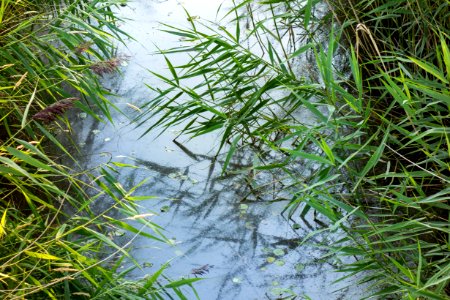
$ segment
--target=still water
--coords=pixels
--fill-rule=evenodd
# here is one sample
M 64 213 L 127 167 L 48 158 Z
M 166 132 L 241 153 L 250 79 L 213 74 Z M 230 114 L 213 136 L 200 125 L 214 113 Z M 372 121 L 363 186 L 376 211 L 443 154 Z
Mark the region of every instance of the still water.
M 191 140 L 181 137 L 173 141 L 178 134 L 176 127 L 159 135 L 157 130 L 141 138 L 141 134 L 147 129 L 145 125 L 137 128 L 128 121 L 139 113 L 136 108 L 155 96 L 146 85 L 157 87 L 162 83 L 147 70 L 168 73 L 164 59 L 161 55 L 154 54 L 157 49 L 165 49 L 177 46 L 180 42 L 176 37 L 160 31 L 164 23 L 176 26 L 187 26 L 187 19 L 183 7 L 199 20 L 210 20 L 219 22 L 218 11 L 219 5 L 225 12 L 231 3 L 214 0 L 159 1 L 135 0 L 119 10 L 119 15 L 126 20 L 120 27 L 133 37 L 118 47 L 118 55 L 127 58 L 119 74 L 103 78 L 104 86 L 119 96 L 109 99 L 125 113 L 113 112 L 114 124 L 98 122 L 80 113 L 77 117 L 80 128 L 74 138 L 82 150 L 81 160 L 83 169 L 91 168 L 112 161 L 129 164 L 137 167 L 120 169 L 119 180 L 129 189 L 143 180 L 149 179 L 138 191 L 141 195 L 154 195 L 154 199 L 139 203 L 141 213 L 156 213 L 150 220 L 165 228 L 164 234 L 173 241 L 171 245 L 142 238 L 137 238 L 131 252 L 143 269 L 136 269 L 130 276 L 138 279 L 153 273 L 164 263 L 170 260 L 170 265 L 165 274 L 174 279 L 182 277 L 193 277 L 202 272 L 205 279 L 194 284 L 201 299 L 278 299 L 295 294 L 300 299 L 359 299 L 362 291 L 348 281 L 332 284 L 340 275 L 334 272 L 341 266 L 343 258 L 325 256 L 327 252 L 316 245 L 331 245 L 338 235 L 326 234 L 316 235 L 306 243 L 300 243 L 312 231 L 322 229 L 321 224 L 308 215 L 306 219 L 287 220 L 281 213 L 286 203 L 282 201 L 270 202 L 289 196 L 269 190 L 259 197 L 252 195 L 247 184 L 249 174 L 242 172 L 224 177 L 220 176 L 220 162 L 213 159 L 219 139 L 213 135 Z M 232 161 L 234 167 L 244 167 L 251 164 L 251 154 L 244 154 Z M 186 62 L 186 56 L 181 53 L 170 57 L 175 62 Z M 186 293 L 189 299 L 196 299 L 187 288 Z M 272 178 L 258 178 L 269 183 Z

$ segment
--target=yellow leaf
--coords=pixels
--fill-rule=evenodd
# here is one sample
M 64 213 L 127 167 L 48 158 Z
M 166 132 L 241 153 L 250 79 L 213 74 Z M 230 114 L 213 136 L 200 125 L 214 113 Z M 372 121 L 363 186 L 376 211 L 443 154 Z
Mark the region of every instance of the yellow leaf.
M 14 281 L 17 281 L 15 278 L 3 273 L 0 273 L 0 277 L 3 277 L 1 278 L 0 279 L 0 280 L 5 278 L 10 279 Z
M 15 278 L 10 276 L 6 274 L 0 273 L 0 282 L 3 282 L 5 285 L 6 283 L 5 279 L 16 281 L 18 281 Z
M 28 73 L 29 72 L 25 72 L 21 77 L 17 83 L 16 81 L 16 84 L 14 86 L 13 90 L 14 90 L 18 87 L 19 87 L 22 82 L 26 77 Z
M 78 269 L 70 268 L 56 268 L 51 270 L 54 270 L 52 271 L 63 272 L 76 272 L 80 271 Z
M 6 64 L 2 66 L 0 66 L 0 70 L 2 70 L 8 68 L 12 66 L 14 66 L 14 64 Z
M 77 295 L 89 297 L 92 296 L 90 294 L 82 292 L 75 292 L 71 294 L 73 295 Z
M 26 251 L 26 250 L 24 251 L 28 256 L 42 259 L 51 260 L 59 260 L 61 259 L 57 257 L 49 254 L 33 252 L 31 251 Z
M 6 236 L 5 224 L 6 226 L 6 216 L 7 210 L 6 208 L 1 219 L 0 224 L 0 238 L 2 238 L 5 234 Z

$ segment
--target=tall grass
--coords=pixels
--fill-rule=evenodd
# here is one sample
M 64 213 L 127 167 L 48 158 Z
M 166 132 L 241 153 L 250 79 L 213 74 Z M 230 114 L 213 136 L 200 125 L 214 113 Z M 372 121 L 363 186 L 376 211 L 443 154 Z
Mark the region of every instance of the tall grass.
M 98 170 L 79 174 L 67 166 L 59 164 L 55 153 L 71 157 L 70 153 L 56 138 L 55 132 L 72 129 L 63 114 L 67 109 L 80 109 L 99 119 L 110 118 L 110 108 L 114 106 L 107 99 L 108 92 L 101 87 L 98 73 L 110 72 L 118 66 L 113 43 L 125 35 L 118 27 L 119 20 L 113 12 L 113 7 L 124 1 L 79 1 L 38 1 L 0 0 L 0 237 L 0 298 L 8 299 L 161 299 L 166 296 L 184 298 L 179 287 L 196 280 L 167 281 L 161 274 L 165 266 L 143 281 L 126 280 L 127 273 L 133 268 L 141 266 L 126 252 L 137 235 L 167 243 L 162 229 L 137 211 L 137 201 L 143 200 L 142 196 L 132 196 L 139 186 L 126 191 L 115 179 L 115 169 L 113 165 L 100 166 Z M 94 211 L 90 208 L 99 200 L 109 201 L 112 205 L 103 211 Z M 115 237 L 121 231 L 127 231 L 127 242 L 119 243 Z M 135 266 L 125 270 L 121 268 L 125 260 L 131 260 Z M 134 220 L 138 227 L 133 227 L 128 220 Z
M 225 148 L 225 170 L 236 151 L 250 147 L 262 158 L 269 152 L 277 159 L 261 159 L 252 167 L 255 172 L 278 171 L 290 178 L 289 185 L 283 187 L 293 195 L 285 210 L 289 217 L 305 216 L 312 209 L 330 219 L 330 231 L 341 227 L 348 235 L 334 245 L 329 246 L 331 252 L 355 257 L 357 261 L 342 268 L 351 275 L 360 274 L 361 281 L 372 284 L 367 296 L 413 299 L 448 299 L 450 294 L 449 225 L 449 140 L 448 131 L 450 63 L 449 40 L 449 1 L 353 1 L 335 0 L 322 3 L 318 1 L 246 1 L 236 2 L 227 17 L 234 16 L 234 28 L 205 23 L 191 19 L 190 28 L 177 28 L 167 25 L 167 32 L 183 38 L 187 43 L 177 48 L 163 50 L 171 76 L 153 73 L 168 85 L 165 90 L 155 90 L 159 95 L 146 104 L 147 111 L 137 120 L 140 127 L 150 118 L 158 118 L 148 129 L 181 125 L 183 133 L 195 137 L 214 131 L 221 133 L 220 151 Z M 183 51 L 191 57 L 186 64 L 173 65 L 169 55 Z M 299 169 L 309 169 L 309 173 L 299 173 Z

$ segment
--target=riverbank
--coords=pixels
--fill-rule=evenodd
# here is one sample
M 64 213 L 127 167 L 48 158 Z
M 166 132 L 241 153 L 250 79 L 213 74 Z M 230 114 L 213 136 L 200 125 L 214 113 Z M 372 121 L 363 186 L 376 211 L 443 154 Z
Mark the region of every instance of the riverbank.
M 331 1 L 335 14 L 344 29 L 347 45 L 353 45 L 360 72 L 354 75 L 352 84 L 362 97 L 364 122 L 357 129 L 364 128 L 367 134 L 363 141 L 365 145 L 361 150 L 374 147 L 364 167 L 355 174 L 355 185 L 352 190 L 360 195 L 368 218 L 367 224 L 355 228 L 364 241 L 356 246 L 363 259 L 349 268 L 356 272 L 366 269 L 372 270 L 371 280 L 377 285 L 386 287 L 377 294 L 387 296 L 435 299 L 446 299 L 450 298 L 449 227 L 449 144 L 448 140 L 450 60 L 449 44 L 450 40 L 450 3 L 430 1 Z
M 253 1 L 242 1 L 228 14 L 236 17 L 236 27 L 214 27 L 188 16 L 191 28 L 167 28 L 168 32 L 184 38 L 183 46 L 161 52 L 168 58 L 167 67 L 172 74 L 159 77 L 169 86 L 146 105 L 148 115 L 159 118 L 149 130 L 156 127 L 171 128 L 171 124 L 186 124 L 182 133 L 196 137 L 216 131 L 222 136 L 219 148 L 227 151 L 224 170 L 241 149 L 252 148 L 257 153 L 248 171 L 252 176 L 281 171 L 288 180 L 273 182 L 292 195 L 284 213 L 291 218 L 302 217 L 314 211 L 328 218 L 330 232 L 339 228 L 347 233 L 347 237 L 330 245 L 320 244 L 332 253 L 356 257 L 357 261 L 340 269 L 363 277 L 362 281 L 374 286 L 367 294 L 380 297 L 448 299 L 449 261 L 448 199 L 449 141 L 447 133 L 450 71 L 449 32 L 449 2 L 393 1 L 328 1 L 330 13 L 318 17 L 319 3 L 315 1 L 281 3 L 272 0 L 257 4 Z M 180 51 L 189 52 L 191 60 L 181 66 L 170 62 L 170 55 Z M 347 68 L 335 60 L 337 53 L 345 53 Z M 264 187 L 252 182 L 255 193 L 264 193 Z M 307 111 L 314 121 L 306 120 L 300 110 Z M 188 83 L 195 78 L 201 83 L 193 86 Z M 300 76 L 294 67 L 302 62 Z
M 115 178 L 118 166 L 105 163 L 92 170 L 76 170 L 77 162 L 73 158 L 81 145 L 63 144 L 58 137 L 68 136 L 72 128 L 65 115 L 69 110 L 81 118 L 92 117 L 102 122 L 111 122 L 111 110 L 116 109 L 106 98 L 110 94 L 99 82 L 99 78 L 118 69 L 122 60 L 115 56 L 115 44 L 127 35 L 118 28 L 121 21 L 114 12 L 123 1 L 43 1 L 45 2 L 5 0 L 0 4 L 0 78 L 1 82 L 0 105 L 0 299 L 142 299 L 172 292 L 182 295 L 178 287 L 192 281 L 174 282 L 166 287 L 167 281 L 159 278 L 165 266 L 161 267 L 154 276 L 145 280 L 132 281 L 124 277 L 130 270 L 140 266 L 137 262 L 128 270 L 119 269 L 124 258 L 130 258 L 128 248 L 137 235 L 163 242 L 167 242 L 159 227 L 137 212 L 134 195 L 137 187 L 125 191 Z M 91 209 L 98 198 L 111 199 L 110 204 L 98 212 Z M 127 218 L 135 221 L 136 228 L 127 223 Z M 125 237 L 124 241 L 118 242 L 119 235 Z M 72 161 L 61 165 L 61 161 Z

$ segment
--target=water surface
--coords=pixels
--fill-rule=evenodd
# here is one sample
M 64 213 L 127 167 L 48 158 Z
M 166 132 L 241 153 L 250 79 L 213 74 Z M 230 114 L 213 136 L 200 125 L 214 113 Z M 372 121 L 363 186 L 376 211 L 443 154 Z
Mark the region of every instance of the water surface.
M 138 168 L 120 168 L 119 181 L 129 188 L 144 180 L 149 179 L 137 192 L 143 195 L 154 195 L 156 199 L 140 202 L 140 213 L 157 213 L 151 220 L 165 228 L 165 235 L 172 240 L 172 246 L 142 238 L 136 240 L 132 253 L 142 267 L 129 276 L 140 278 L 153 273 L 164 263 L 171 259 L 170 267 L 165 273 L 172 278 L 193 277 L 203 270 L 205 279 L 195 285 L 201 299 L 274 299 L 296 294 L 299 299 L 357 299 L 360 292 L 357 287 L 347 288 L 348 281 L 332 284 L 340 276 L 333 272 L 343 264 L 338 257 L 324 257 L 327 252 L 316 244 L 330 245 L 339 235 L 323 234 L 315 236 L 306 243 L 300 243 L 312 231 L 322 229 L 322 224 L 309 215 L 304 219 L 287 220 L 281 213 L 287 202 L 281 200 L 290 197 L 268 186 L 261 195 L 252 193 L 250 182 L 254 180 L 267 183 L 277 181 L 268 174 L 258 174 L 244 171 L 224 177 L 220 176 L 220 160 L 213 160 L 219 139 L 215 134 L 192 140 L 180 137 L 173 141 L 178 135 L 176 127 L 158 136 L 158 130 L 140 138 L 146 127 L 135 128 L 128 120 L 139 113 L 135 108 L 155 96 L 144 84 L 156 87 L 162 83 L 149 73 L 147 69 L 168 74 L 163 56 L 154 54 L 158 48 L 163 49 L 179 45 L 180 41 L 175 37 L 159 31 L 165 23 L 177 26 L 187 26 L 187 19 L 183 7 L 200 20 L 215 20 L 219 5 L 226 9 L 231 3 L 211 0 L 161 1 L 136 0 L 121 8 L 119 14 L 128 20 L 120 27 L 134 38 L 126 40 L 126 46 L 119 45 L 118 54 L 128 58 L 121 70 L 121 74 L 104 78 L 104 85 L 119 96 L 110 98 L 126 115 L 113 112 L 115 124 L 97 122 L 82 114 L 78 115 L 79 126 L 83 126 L 74 137 L 84 153 L 80 157 L 83 168 L 90 168 L 109 161 L 115 161 L 130 164 Z M 243 153 L 232 161 L 231 167 L 238 170 L 251 165 L 252 153 Z M 176 62 L 186 62 L 186 55 L 170 56 Z M 186 289 L 189 299 L 194 299 L 194 295 Z

